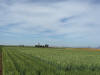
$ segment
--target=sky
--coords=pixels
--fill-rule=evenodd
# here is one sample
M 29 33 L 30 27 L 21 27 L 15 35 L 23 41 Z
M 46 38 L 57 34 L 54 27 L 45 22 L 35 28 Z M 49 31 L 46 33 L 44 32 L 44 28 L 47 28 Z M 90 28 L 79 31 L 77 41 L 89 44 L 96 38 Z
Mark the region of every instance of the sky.
M 100 46 L 100 0 L 0 0 L 0 44 L 3 45 L 34 45 L 40 42 L 40 44 L 49 44 L 50 46 L 54 46 L 73 47 L 96 47 Z

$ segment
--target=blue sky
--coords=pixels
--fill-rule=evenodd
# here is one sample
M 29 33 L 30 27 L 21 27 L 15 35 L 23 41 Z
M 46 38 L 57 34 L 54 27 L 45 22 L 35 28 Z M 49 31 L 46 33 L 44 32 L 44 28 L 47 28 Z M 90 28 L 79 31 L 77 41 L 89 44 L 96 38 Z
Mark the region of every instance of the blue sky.
M 16 45 L 23 45 L 21 44 L 28 45 L 34 45 L 38 43 L 39 42 L 42 44 L 48 43 L 49 44 L 52 46 L 59 46 L 78 47 L 86 47 L 90 46 L 92 47 L 96 47 L 100 46 L 100 0 L 0 0 L 0 44 L 11 45 L 11 44 Z

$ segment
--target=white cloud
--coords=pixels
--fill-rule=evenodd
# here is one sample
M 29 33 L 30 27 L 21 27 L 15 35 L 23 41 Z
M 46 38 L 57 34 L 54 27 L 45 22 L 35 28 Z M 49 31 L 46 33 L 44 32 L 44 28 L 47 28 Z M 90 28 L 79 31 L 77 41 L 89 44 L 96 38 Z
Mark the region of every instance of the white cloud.
M 95 4 L 91 3 L 91 1 L 90 0 L 86 1 L 78 0 L 73 1 L 73 0 L 59 2 L 49 3 L 51 4 L 41 3 L 29 3 L 31 2 L 24 3 L 23 1 L 20 3 L 18 3 L 20 2 L 15 0 L 11 5 L 7 4 L 4 2 L 0 3 L 0 27 L 7 27 L 7 29 L 3 31 L 14 33 L 35 34 L 41 34 L 41 31 L 42 32 L 49 30 L 53 32 L 43 33 L 42 34 L 43 35 L 47 36 L 54 35 L 64 35 L 68 37 L 73 37 L 71 38 L 83 36 L 90 34 L 99 32 L 99 28 L 98 28 L 100 24 L 99 19 L 100 19 L 99 15 L 100 11 L 100 5 Z M 65 22 L 61 22 L 61 19 L 64 19 L 64 17 L 66 21 Z M 70 18 L 71 17 L 73 18 Z M 95 31 L 97 32 L 94 32 Z

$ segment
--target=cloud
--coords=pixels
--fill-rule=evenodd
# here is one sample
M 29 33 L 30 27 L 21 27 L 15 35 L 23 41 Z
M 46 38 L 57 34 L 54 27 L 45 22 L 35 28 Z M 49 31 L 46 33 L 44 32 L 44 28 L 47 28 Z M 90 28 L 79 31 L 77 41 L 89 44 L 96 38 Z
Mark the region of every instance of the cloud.
M 97 4 L 98 0 L 77 0 L 62 0 L 64 1 L 58 0 L 36 0 L 14 0 L 8 1 L 9 0 L 4 0 L 0 2 L 0 32 L 1 30 L 2 34 L 6 34 L 7 31 L 7 35 L 6 36 L 10 35 L 17 34 L 17 36 L 20 36 L 20 34 L 30 35 L 31 38 L 33 34 L 34 35 L 39 35 L 38 37 L 44 38 L 47 39 L 56 39 L 63 42 L 63 41 L 70 40 L 72 43 L 73 45 L 73 40 L 75 40 L 80 41 L 79 37 L 80 39 L 80 36 L 82 40 L 81 41 L 82 42 L 84 41 L 86 37 L 91 40 L 94 40 L 95 38 L 93 35 L 97 36 L 95 37 L 100 37 L 97 33 L 99 32 L 100 23 L 99 20 L 100 19 L 98 15 L 99 15 L 100 11 L 100 5 Z M 54 38 L 53 36 L 59 36 Z M 91 37 L 92 35 L 93 39 L 91 39 Z M 67 44 L 65 43 L 64 43 L 65 45 Z M 89 43 L 91 42 L 90 40 Z M 77 45 L 79 45 L 78 43 Z M 94 45 L 93 43 L 92 45 Z M 60 37 L 61 36 L 63 37 Z M 58 38 L 59 37 L 61 38 Z M 99 41 L 99 38 L 98 39 Z

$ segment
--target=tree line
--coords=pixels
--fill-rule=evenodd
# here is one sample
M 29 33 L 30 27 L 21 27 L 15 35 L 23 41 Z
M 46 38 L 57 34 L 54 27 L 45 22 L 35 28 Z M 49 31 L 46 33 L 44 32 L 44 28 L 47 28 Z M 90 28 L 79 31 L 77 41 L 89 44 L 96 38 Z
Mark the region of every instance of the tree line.
M 47 44 L 43 45 L 35 45 L 35 47 L 40 48 L 48 48 L 50 46 Z

